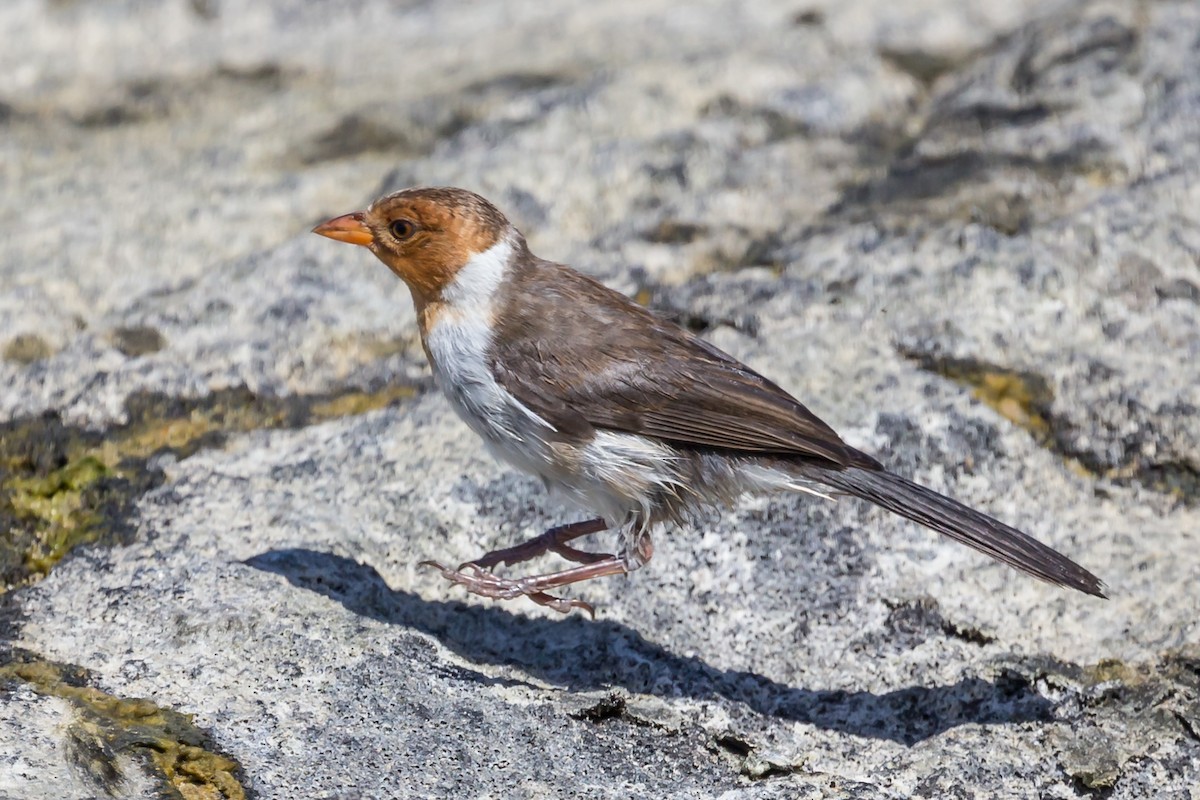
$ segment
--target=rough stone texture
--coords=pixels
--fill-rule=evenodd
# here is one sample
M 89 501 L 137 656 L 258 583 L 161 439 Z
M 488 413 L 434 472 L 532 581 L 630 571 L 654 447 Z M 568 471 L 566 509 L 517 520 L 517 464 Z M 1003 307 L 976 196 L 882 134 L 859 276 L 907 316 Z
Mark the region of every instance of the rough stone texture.
M 26 686 L 4 696 L 0 709 L 0 740 L 6 743 L 4 755 L 0 757 L 0 798 L 61 798 L 65 800 L 91 800 L 106 785 L 104 781 L 90 777 L 86 766 L 77 755 L 78 737 L 85 735 L 78 722 L 78 709 L 64 699 L 39 695 Z M 105 766 L 115 768 L 115 779 L 107 784 L 117 796 L 125 798 L 153 798 L 157 796 L 154 784 L 129 754 L 122 753 L 105 762 Z
M 85 800 L 95 794 L 68 755 L 68 731 L 74 722 L 75 710 L 68 701 L 54 697 L 39 696 L 30 689 L 24 687 L 3 696 L 3 702 L 0 706 L 0 738 L 6 745 L 0 760 L 0 798 L 59 797 L 65 800 Z M 151 788 L 127 759 L 121 758 L 124 774 L 130 777 L 120 785 L 123 796 L 134 798 L 152 797 Z
M 292 2 L 9 0 L 0 14 L 0 337 L 0 418 L 19 425 L 47 411 L 97 431 L 127 420 L 126 400 L 143 392 L 198 398 L 237 385 L 260 395 L 308 396 L 427 380 L 406 291 L 369 256 L 306 234 L 312 223 L 408 183 L 458 184 L 489 195 L 527 232 L 536 253 L 572 263 L 661 308 L 781 382 L 848 438 L 907 474 L 1012 521 L 1074 556 L 1109 582 L 1107 603 L 1048 588 L 865 506 L 797 498 L 750 499 L 697 529 L 661 533 L 655 561 L 631 577 L 579 587 L 599 618 L 558 617 L 530 604 L 470 601 L 416 564 L 423 559 L 459 562 L 568 517 L 535 483 L 492 462 L 435 393 L 301 427 L 227 435 L 153 461 L 166 479 L 139 499 L 122 545 L 78 549 L 39 583 L 9 593 L 0 611 L 2 647 L 81 669 L 81 684 L 191 715 L 254 797 L 1195 797 L 1200 775 L 1200 12 L 1195 2 L 1072 3 L 844 0 L 836 3 L 404 3 L 364 0 L 329 7 Z M 118 735 L 99 740 L 124 782 L 99 785 L 69 745 L 78 708 L 6 672 L 0 680 L 0 798 L 144 796 L 169 781 Z

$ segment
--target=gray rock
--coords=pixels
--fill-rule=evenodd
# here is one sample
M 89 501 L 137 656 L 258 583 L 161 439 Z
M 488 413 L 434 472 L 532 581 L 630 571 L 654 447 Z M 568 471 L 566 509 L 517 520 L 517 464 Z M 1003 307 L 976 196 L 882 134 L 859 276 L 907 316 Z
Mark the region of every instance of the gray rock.
M 859 2 L 788 7 L 763 2 L 681 9 L 661 3 L 460 5 L 359 0 L 330 10 L 295 2 L 51 3 L 17 0 L 0 8 L 0 130 L 0 354 L 0 521 L 21 533 L 0 560 L 11 588 L 0 613 L 0 798 L 182 795 L 238 797 L 1029 797 L 1191 798 L 1200 780 L 1200 547 L 1200 195 L 1200 10 L 1192 3 Z M 528 234 L 535 253 L 571 263 L 659 308 L 780 382 L 847 437 L 902 472 L 1017 524 L 1097 571 L 1111 587 L 1106 603 L 1048 588 L 880 512 L 846 501 L 753 497 L 694 528 L 660 533 L 655 561 L 630 577 L 579 586 L 597 620 L 465 597 L 417 562 L 460 562 L 573 517 L 533 481 L 494 463 L 430 387 L 406 290 L 368 256 L 306 234 L 308 226 L 416 182 L 464 185 L 495 199 Z

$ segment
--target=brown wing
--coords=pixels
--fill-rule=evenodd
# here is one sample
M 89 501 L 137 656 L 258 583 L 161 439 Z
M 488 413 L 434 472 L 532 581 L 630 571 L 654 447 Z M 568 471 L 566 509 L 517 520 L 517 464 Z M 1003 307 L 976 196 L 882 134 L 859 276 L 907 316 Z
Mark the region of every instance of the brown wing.
M 546 262 L 527 264 L 507 287 L 506 312 L 497 324 L 495 375 L 508 391 L 566 435 L 583 435 L 596 428 L 653 436 L 686 446 L 818 459 L 841 466 L 877 467 L 877 461 L 845 444 L 834 431 L 781 388 L 718 349 L 673 324 L 657 318 L 627 298 L 568 268 Z

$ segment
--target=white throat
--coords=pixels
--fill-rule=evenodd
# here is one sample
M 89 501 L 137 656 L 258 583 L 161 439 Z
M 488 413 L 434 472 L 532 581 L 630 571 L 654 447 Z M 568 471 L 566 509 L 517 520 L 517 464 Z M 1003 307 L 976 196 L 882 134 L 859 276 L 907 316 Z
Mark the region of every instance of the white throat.
M 512 236 L 506 235 L 485 251 L 472 255 L 450 283 L 442 289 L 442 301 L 454 310 L 472 314 L 479 313 L 490 319 L 495 295 L 509 268 L 509 262 L 513 252 Z

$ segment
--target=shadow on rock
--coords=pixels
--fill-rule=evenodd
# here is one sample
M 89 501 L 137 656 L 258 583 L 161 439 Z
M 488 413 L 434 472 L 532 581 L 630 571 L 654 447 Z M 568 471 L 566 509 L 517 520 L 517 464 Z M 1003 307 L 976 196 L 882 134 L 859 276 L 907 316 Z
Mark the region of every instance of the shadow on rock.
M 415 594 L 391 589 L 374 568 L 334 554 L 297 548 L 269 551 L 244 561 L 248 566 L 282 576 L 295 586 L 335 599 L 354 613 L 426 633 L 471 662 L 514 666 L 539 679 L 583 691 L 622 687 L 628 691 L 665 697 L 684 696 L 700 699 L 723 698 L 744 705 L 758 713 L 857 736 L 894 741 L 911 745 L 959 725 L 1016 723 L 1049 720 L 1053 706 L 1016 673 L 1003 673 L 994 681 L 971 677 L 948 686 L 915 686 L 882 694 L 789 687 L 752 672 L 717 669 L 697 657 L 676 655 L 623 624 L 572 617 L 556 620 L 518 616 L 498 607 L 423 600 Z

